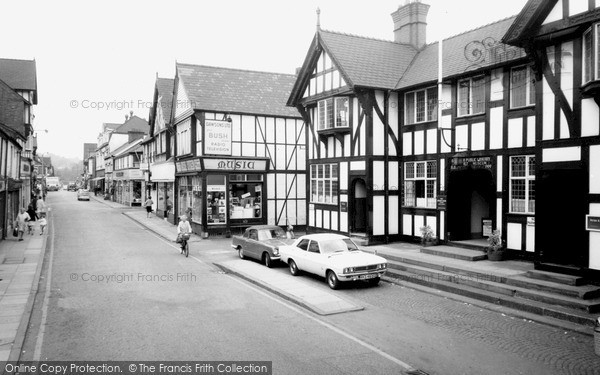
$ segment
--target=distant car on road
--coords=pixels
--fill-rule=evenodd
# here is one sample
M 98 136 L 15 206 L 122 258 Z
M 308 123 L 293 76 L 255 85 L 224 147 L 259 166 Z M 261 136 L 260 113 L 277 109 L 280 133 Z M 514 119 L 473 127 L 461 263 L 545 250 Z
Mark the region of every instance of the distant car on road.
M 74 182 L 70 182 L 68 185 L 68 189 L 66 190 L 71 191 L 77 191 L 77 186 Z
M 88 201 L 90 200 L 89 191 L 90 190 L 84 189 L 79 189 L 77 192 L 77 199 L 78 201 L 82 200 L 86 200 Z
M 265 225 L 258 225 L 247 228 L 242 236 L 233 236 L 231 246 L 238 251 L 238 255 L 242 259 L 249 257 L 260 261 L 268 267 L 273 267 L 275 261 L 280 260 L 279 251 L 279 247 L 291 244 L 294 240 L 287 239 L 286 234 L 283 229 L 277 226 Z
M 290 246 L 281 246 L 279 250 L 282 262 L 287 263 L 291 274 L 296 277 L 302 270 L 325 278 L 331 289 L 338 289 L 342 282 L 364 280 L 376 286 L 387 269 L 387 260 L 379 256 L 361 251 L 358 247 L 349 237 L 336 234 L 325 233 L 319 234 L 306 235 L 299 238 Z

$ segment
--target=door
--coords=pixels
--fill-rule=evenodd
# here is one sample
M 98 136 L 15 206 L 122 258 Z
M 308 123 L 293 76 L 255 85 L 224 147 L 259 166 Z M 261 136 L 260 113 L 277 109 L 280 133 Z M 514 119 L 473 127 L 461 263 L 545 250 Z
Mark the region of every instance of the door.
M 583 267 L 587 266 L 587 233 L 585 229 L 585 216 L 587 212 L 585 201 L 587 184 L 584 171 L 580 169 L 557 169 L 544 171 L 540 174 L 536 196 L 536 248 L 541 262 L 570 266 Z
M 367 192 L 366 185 L 363 179 L 356 179 L 353 183 L 353 202 L 352 225 L 352 231 L 356 233 L 366 233 L 367 229 Z
M 482 219 L 495 217 L 495 185 L 491 171 L 487 169 L 474 169 L 470 168 L 465 170 L 456 170 L 451 172 L 449 181 L 448 192 L 448 222 L 449 240 L 454 241 L 483 238 L 483 234 Z

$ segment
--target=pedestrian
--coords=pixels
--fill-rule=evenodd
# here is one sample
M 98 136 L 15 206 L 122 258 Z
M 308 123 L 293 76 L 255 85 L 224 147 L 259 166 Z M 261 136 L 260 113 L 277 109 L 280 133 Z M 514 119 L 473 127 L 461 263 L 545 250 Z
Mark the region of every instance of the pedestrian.
M 17 228 L 19 237 L 18 241 L 23 241 L 23 235 L 25 231 L 27 223 L 27 220 L 28 222 L 30 218 L 29 216 L 23 207 L 21 207 L 15 221 L 15 227 Z
M 37 210 L 36 208 L 37 217 L 40 218 L 43 214 L 45 217 L 47 210 L 47 206 L 45 201 L 43 199 L 41 194 L 37 199 L 36 204 Z
M 190 224 L 186 215 L 182 215 L 180 218 L 179 225 L 178 223 L 177 230 L 178 235 L 176 243 L 177 242 L 182 244 L 181 245 L 180 253 L 183 253 L 184 245 L 182 240 L 181 242 L 181 236 L 185 234 L 191 235 L 192 231 Z
M 28 234 L 33 235 L 34 231 L 35 222 L 38 220 L 37 215 L 32 202 L 28 206 L 28 210 L 26 211 L 30 218 L 27 224 L 28 228 Z
M 153 210 L 152 208 L 153 204 L 153 202 L 150 196 L 148 196 L 144 204 L 144 205 L 146 208 L 147 214 L 147 218 L 150 218 L 150 215 Z
M 173 206 L 172 202 L 169 196 L 166 196 L 166 205 L 167 215 L 170 214 Z
M 41 230 L 40 235 L 42 235 L 44 234 L 44 230 L 47 224 L 47 221 L 45 215 L 39 219 L 40 229 Z

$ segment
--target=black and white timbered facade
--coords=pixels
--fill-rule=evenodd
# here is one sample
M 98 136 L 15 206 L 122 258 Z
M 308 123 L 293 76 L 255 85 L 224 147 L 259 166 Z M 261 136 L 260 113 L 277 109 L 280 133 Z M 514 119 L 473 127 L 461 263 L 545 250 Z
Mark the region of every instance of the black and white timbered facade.
M 482 240 L 494 230 L 499 230 L 506 245 L 514 256 L 535 261 L 539 268 L 597 276 L 600 269 L 600 73 L 600 2 L 585 0 L 529 0 L 520 14 L 432 44 L 424 45 L 428 5 L 410 1 L 393 13 L 395 41 L 385 41 L 321 30 L 319 26 L 287 104 L 298 109 L 307 124 L 307 227 L 309 231 L 333 231 L 367 237 L 370 242 L 386 242 L 401 239 L 418 239 L 422 227 L 429 226 L 442 241 Z
M 176 215 L 187 214 L 190 218 L 195 233 L 220 234 L 228 235 L 254 224 L 291 225 L 304 227 L 306 223 L 306 170 L 305 123 L 296 110 L 285 105 L 285 101 L 295 79 L 294 75 L 248 71 L 177 63 L 171 119 L 174 134 L 175 190 L 174 207 Z

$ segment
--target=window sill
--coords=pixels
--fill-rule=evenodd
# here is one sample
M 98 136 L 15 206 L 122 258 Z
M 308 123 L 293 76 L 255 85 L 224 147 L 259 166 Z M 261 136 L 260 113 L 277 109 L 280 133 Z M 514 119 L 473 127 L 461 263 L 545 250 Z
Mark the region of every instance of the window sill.
M 479 116 L 485 116 L 486 112 L 485 109 L 483 112 L 475 113 L 476 114 L 472 114 L 458 115 L 457 113 L 456 119 L 458 120 L 463 119 L 467 119 Z
M 535 104 L 530 104 L 528 105 L 516 107 L 511 107 L 507 110 L 511 111 L 514 111 L 530 109 L 535 109 Z
M 593 80 L 595 81 L 590 81 L 584 84 L 581 88 L 581 90 L 583 97 L 588 98 L 600 97 L 600 80 Z
M 351 130 L 349 126 L 345 127 L 339 127 L 323 129 L 317 130 L 318 134 L 321 135 L 329 135 L 343 133 L 349 133 Z
M 339 204 L 337 203 L 329 203 L 319 202 L 315 202 L 311 201 L 310 204 L 321 205 L 333 206 L 337 206 Z

